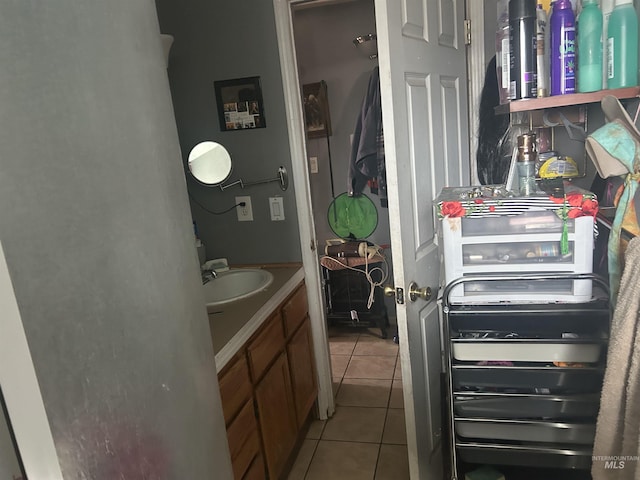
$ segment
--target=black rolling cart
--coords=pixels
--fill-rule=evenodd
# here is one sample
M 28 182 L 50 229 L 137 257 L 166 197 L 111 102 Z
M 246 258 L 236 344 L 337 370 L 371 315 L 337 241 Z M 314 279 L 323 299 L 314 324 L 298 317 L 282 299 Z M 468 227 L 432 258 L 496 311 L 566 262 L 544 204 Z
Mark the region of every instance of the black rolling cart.
M 451 480 L 461 480 L 465 475 L 459 470 L 462 465 L 489 464 L 511 469 L 514 478 L 521 478 L 516 467 L 534 467 L 548 469 L 542 478 L 565 478 L 566 472 L 573 469 L 576 478 L 591 478 L 589 472 L 607 350 L 610 318 L 607 281 L 593 274 L 540 273 L 515 275 L 481 275 L 454 280 L 446 286 L 442 295 L 444 344 L 446 367 L 450 464 Z M 593 280 L 595 294 L 591 301 L 574 303 L 490 302 L 479 304 L 454 304 L 450 302 L 452 290 L 459 285 L 517 280 L 536 283 L 563 280 Z
M 352 257 L 335 258 L 330 256 L 321 257 L 323 282 L 328 324 L 368 328 L 380 328 L 381 338 L 387 338 L 387 330 L 389 323 L 382 287 L 372 286 L 367 275 L 367 271 L 374 282 L 381 279 L 379 268 L 385 260 L 382 255 L 376 254 L 372 258 Z M 370 295 L 372 295 L 373 303 L 368 307 Z

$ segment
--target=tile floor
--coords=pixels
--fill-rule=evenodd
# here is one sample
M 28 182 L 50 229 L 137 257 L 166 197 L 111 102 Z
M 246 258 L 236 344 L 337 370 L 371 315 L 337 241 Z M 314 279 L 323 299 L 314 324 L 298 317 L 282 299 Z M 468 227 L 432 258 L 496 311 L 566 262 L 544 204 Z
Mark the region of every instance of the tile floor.
M 336 411 L 333 417 L 326 421 L 315 421 L 311 426 L 288 478 L 294 480 L 409 480 L 402 390 L 402 380 L 397 345 L 390 339 L 381 339 L 375 336 L 377 330 L 356 330 L 348 328 L 332 327 L 329 334 L 334 390 L 336 397 Z

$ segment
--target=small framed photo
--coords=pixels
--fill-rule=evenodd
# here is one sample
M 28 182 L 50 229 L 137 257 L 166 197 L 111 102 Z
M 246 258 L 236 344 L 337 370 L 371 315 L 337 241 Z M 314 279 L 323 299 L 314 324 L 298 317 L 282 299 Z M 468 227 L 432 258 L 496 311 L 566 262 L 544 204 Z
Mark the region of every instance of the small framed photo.
M 327 85 L 325 81 L 320 82 L 303 85 L 303 103 L 307 136 L 313 138 L 329 136 L 332 135 L 327 92 Z
M 263 100 L 260 83 L 260 77 L 256 76 L 229 80 L 215 81 L 214 85 L 221 131 L 261 128 L 266 128 Z

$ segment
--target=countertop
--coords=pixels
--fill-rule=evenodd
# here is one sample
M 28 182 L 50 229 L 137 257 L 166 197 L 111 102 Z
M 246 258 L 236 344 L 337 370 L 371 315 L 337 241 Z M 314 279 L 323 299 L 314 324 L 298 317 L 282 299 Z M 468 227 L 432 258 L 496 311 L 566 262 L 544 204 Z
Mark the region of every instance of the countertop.
M 218 306 L 209 307 L 209 321 L 217 371 L 219 372 L 245 343 L 276 308 L 291 294 L 304 278 L 304 272 L 302 267 L 298 265 L 262 265 L 261 267 L 273 274 L 274 278 L 272 283 L 266 288 L 260 292 L 247 298 Z

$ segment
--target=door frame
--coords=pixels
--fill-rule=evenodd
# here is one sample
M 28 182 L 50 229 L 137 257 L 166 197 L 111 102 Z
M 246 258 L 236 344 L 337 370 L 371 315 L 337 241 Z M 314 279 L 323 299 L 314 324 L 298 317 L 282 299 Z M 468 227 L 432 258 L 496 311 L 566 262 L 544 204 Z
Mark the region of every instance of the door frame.
M 292 6 L 305 0 L 273 0 L 279 54 L 283 85 L 292 169 L 292 175 L 295 186 L 296 209 L 299 228 L 302 259 L 309 306 L 309 314 L 313 336 L 314 353 L 318 376 L 318 406 L 319 416 L 322 421 L 333 415 L 335 409 L 326 317 L 324 309 L 320 264 L 317 252 L 317 242 L 313 215 L 309 174 L 306 160 L 307 154 L 301 91 L 299 83 L 293 29 Z

